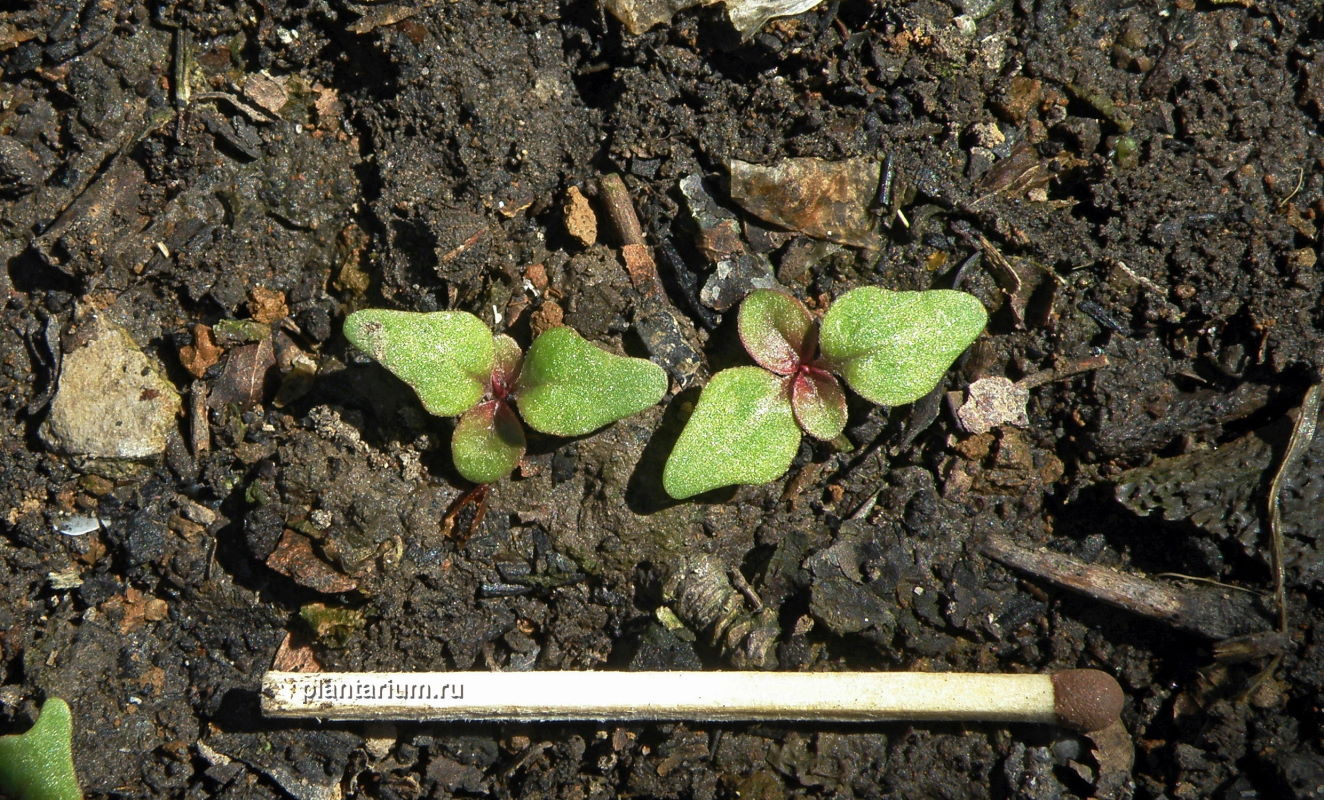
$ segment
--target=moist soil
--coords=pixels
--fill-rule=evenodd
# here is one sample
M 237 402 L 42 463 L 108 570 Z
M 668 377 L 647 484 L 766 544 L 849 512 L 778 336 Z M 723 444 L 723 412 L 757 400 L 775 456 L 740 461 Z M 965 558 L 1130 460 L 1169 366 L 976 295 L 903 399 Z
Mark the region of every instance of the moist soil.
M 1101 0 L 832 2 L 740 37 L 720 5 L 691 9 L 638 36 L 593 2 L 178 2 L 52 0 L 0 14 L 0 305 L 0 732 L 25 730 L 48 696 L 73 704 L 76 771 L 88 797 L 951 798 L 1280 798 L 1324 796 L 1321 498 L 1324 445 L 1312 443 L 1324 324 L 1317 250 L 1324 207 L 1324 12 L 1312 1 L 1106 3 Z M 1116 675 L 1126 695 L 1120 725 L 1086 736 L 1049 726 L 974 723 L 358 724 L 264 719 L 257 689 L 271 667 L 308 670 L 835 669 L 1024 672 L 1091 666 Z M 785 479 L 676 503 L 656 478 L 699 387 L 715 369 L 741 362 L 729 301 L 748 289 L 750 263 L 816 308 L 854 286 L 965 288 L 992 310 L 988 330 L 929 398 L 888 410 L 852 400 L 844 439 L 804 444 Z M 516 475 L 475 496 L 449 463 L 449 421 L 428 417 L 408 389 L 345 343 L 342 319 L 361 307 L 469 310 L 520 341 L 561 320 L 608 349 L 655 358 L 673 377 L 663 404 L 584 438 L 535 437 Z M 800 157 L 880 161 L 877 248 L 840 247 L 759 222 L 730 195 L 730 160 L 770 165 Z M 973 434 L 953 414 L 973 380 L 1033 376 L 1025 416 Z M 630 278 L 598 179 L 622 176 L 664 292 L 640 291 Z M 680 184 L 693 175 L 733 220 L 743 269 L 728 269 Z M 564 203 L 573 186 L 596 208 L 597 236 Z M 119 378 L 76 381 L 88 368 L 116 365 Z

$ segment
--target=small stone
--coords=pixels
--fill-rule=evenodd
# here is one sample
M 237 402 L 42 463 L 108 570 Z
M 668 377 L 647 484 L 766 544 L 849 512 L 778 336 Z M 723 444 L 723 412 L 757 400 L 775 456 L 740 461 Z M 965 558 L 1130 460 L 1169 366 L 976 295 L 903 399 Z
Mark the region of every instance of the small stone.
M 192 327 L 193 344 L 181 347 L 179 351 L 180 361 L 187 370 L 197 378 L 204 377 L 208 369 L 219 361 L 223 351 L 216 343 L 209 326 L 199 323 Z
M 1317 260 L 1317 254 L 1313 247 L 1304 247 L 1293 251 L 1289 256 L 1288 261 L 1292 268 L 1296 270 L 1304 270 L 1313 268 Z
M 33 151 L 20 141 L 8 136 L 0 136 L 0 197 L 15 198 L 29 193 L 43 183 L 47 171 Z
M 565 201 L 562 208 L 565 225 L 568 233 L 581 244 L 587 247 L 593 245 L 597 240 L 597 219 L 589 201 L 577 186 L 571 186 L 567 191 Z
M 969 130 L 972 138 L 977 146 L 993 149 L 1006 142 L 1006 136 L 995 122 L 984 122 L 972 125 Z
M 1003 117 L 1009 121 L 1018 124 L 1024 121 L 1031 111 L 1039 104 L 1043 97 L 1043 87 L 1039 80 L 1023 76 L 1017 76 L 1011 80 L 1008 90 L 994 102 L 994 109 Z
M 992 376 L 972 382 L 968 389 L 967 399 L 956 412 L 957 419 L 962 428 L 970 433 L 980 434 L 1004 424 L 1026 427 L 1029 423 L 1026 408 L 1029 398 L 1028 389 L 1003 377 Z
M 768 272 L 766 262 L 748 254 L 741 254 L 719 262 L 700 292 L 700 301 L 716 311 L 725 311 L 736 305 L 755 289 L 776 289 L 780 287 L 773 275 Z
M 250 289 L 248 305 L 252 319 L 260 323 L 272 324 L 288 316 L 290 312 L 286 300 L 284 292 L 269 289 L 265 287 L 257 286 Z
M 864 586 L 842 577 L 833 577 L 814 581 L 811 592 L 810 612 L 816 620 L 838 635 L 857 633 L 872 628 L 888 630 L 896 624 L 887 602 Z
M 530 325 L 532 333 L 535 337 L 550 329 L 561 326 L 564 319 L 564 310 L 554 301 L 548 300 L 535 309 L 530 316 Z
M 82 326 L 83 345 L 65 354 L 56 393 L 40 435 L 50 447 L 68 454 L 113 459 L 141 459 L 164 453 L 169 432 L 174 428 L 182 403 L 175 387 L 164 376 L 161 364 L 141 351 L 126 331 L 103 316 L 94 316 Z
M 545 265 L 541 263 L 534 263 L 525 268 L 524 276 L 528 283 L 535 291 L 540 293 L 546 290 L 549 284 L 549 280 Z

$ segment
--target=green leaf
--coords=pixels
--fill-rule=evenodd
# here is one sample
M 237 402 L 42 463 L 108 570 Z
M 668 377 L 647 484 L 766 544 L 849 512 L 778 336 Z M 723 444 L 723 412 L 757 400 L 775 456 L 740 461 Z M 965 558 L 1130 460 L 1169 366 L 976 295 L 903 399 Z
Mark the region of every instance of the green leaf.
M 82 795 L 77 782 L 71 747 L 72 725 L 70 708 L 65 701 L 53 697 L 47 699 L 40 711 L 37 721 L 26 733 L 0 737 L 0 794 L 18 800 L 81 800 Z
M 494 361 L 494 345 L 492 333 L 478 318 L 466 312 L 436 312 L 424 313 L 378 309 L 354 312 L 345 320 L 344 331 L 348 340 L 414 389 L 426 410 L 437 416 L 456 416 L 476 404 L 485 392 Z
M 793 378 L 792 391 L 792 405 L 797 422 L 806 433 L 820 440 L 829 441 L 841 434 L 847 421 L 847 412 L 844 392 L 835 377 L 820 370 L 809 370 L 798 374 Z
M 949 290 L 895 292 L 876 287 L 862 287 L 846 293 L 831 306 L 821 323 L 820 346 L 823 357 L 858 394 L 875 403 L 888 406 L 911 402 L 932 390 L 958 356 L 973 342 L 987 323 L 987 314 L 980 301 L 967 293 Z
M 813 334 L 814 320 L 803 304 L 791 295 L 779 291 L 763 289 L 751 292 L 741 303 L 738 314 L 738 328 L 740 337 L 746 349 L 755 362 L 767 369 L 782 375 L 789 375 L 798 367 L 803 358 L 813 356 L 805 353 L 806 345 Z
M 664 369 L 647 360 L 614 355 L 588 342 L 568 327 L 556 327 L 541 334 L 528 349 L 515 391 L 517 404 L 524 421 L 535 430 L 559 436 L 576 436 L 585 434 L 656 404 L 666 392 L 668 383 Z
M 727 369 L 716 374 L 704 389 L 664 468 L 662 485 L 673 498 L 682 499 L 723 486 L 764 483 L 776 479 L 787 470 L 799 446 L 801 431 L 793 413 L 786 379 L 756 366 Z
M 492 483 L 508 476 L 517 465 L 524 454 L 526 443 L 523 427 L 507 402 L 489 401 L 469 409 L 460 418 L 453 432 L 451 444 L 453 462 L 458 472 L 466 479 L 475 483 Z

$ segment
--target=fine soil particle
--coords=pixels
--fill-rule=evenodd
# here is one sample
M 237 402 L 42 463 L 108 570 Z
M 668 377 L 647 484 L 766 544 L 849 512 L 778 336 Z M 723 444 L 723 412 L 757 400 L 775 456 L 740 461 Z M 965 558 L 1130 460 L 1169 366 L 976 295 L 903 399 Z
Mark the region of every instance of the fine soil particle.
M 88 797 L 356 798 L 1109 797 L 1318 797 L 1324 784 L 1317 704 L 1324 687 L 1319 444 L 1288 450 L 1302 398 L 1324 365 L 1324 290 L 1316 257 L 1324 208 L 1324 11 L 1288 0 L 1117 5 L 1103 0 L 830 2 L 741 38 L 720 4 L 681 11 L 667 24 L 634 36 L 592 0 L 430 4 L 53 2 L 0 13 L 0 404 L 0 734 L 26 729 L 47 696 L 71 702 L 77 772 Z M 278 658 L 323 670 L 721 669 L 1044 672 L 1089 666 L 1115 674 L 1127 696 L 1120 726 L 1083 737 L 1049 727 L 978 724 L 295 724 L 262 719 L 256 689 Z M 661 468 L 706 375 L 743 362 L 732 311 L 742 292 L 775 279 L 816 310 L 855 286 L 964 288 L 985 302 L 992 322 L 940 391 L 905 408 L 879 409 L 851 398 L 846 433 L 834 444 L 804 442 L 785 479 L 676 504 L 661 491 Z M 515 476 L 471 497 L 449 461 L 449 422 L 428 416 L 409 390 L 343 340 L 344 316 L 362 307 L 466 310 L 521 342 L 561 320 L 612 351 L 655 358 L 675 380 L 663 404 L 584 438 L 533 437 Z M 1044 574 L 1061 563 L 1096 565 L 1177 588 L 1204 581 L 1205 597 L 1250 592 L 1263 622 L 1250 636 L 1211 642 L 1170 619 L 1120 609 Z M 841 240 L 736 202 L 727 169 L 736 163 L 782 172 L 788 164 L 870 164 L 848 194 L 861 237 Z M 953 418 L 971 381 L 1048 374 L 1008 423 L 969 434 Z M 1278 484 L 1286 628 L 1279 630 L 1267 490 Z M 1043 547 L 1062 557 L 1014 572 L 980 547 L 994 535 L 1030 559 Z

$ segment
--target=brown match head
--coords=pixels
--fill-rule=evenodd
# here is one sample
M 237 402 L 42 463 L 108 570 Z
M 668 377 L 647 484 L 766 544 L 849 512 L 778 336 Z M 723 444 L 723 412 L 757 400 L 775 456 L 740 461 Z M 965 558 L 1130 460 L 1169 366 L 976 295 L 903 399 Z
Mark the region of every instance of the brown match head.
M 1054 710 L 1058 723 L 1064 727 L 1086 733 L 1104 728 L 1118 720 L 1123 703 L 1123 693 L 1116 679 L 1103 671 L 1092 669 L 1075 669 L 1058 672 L 1051 677 L 1054 690 Z

